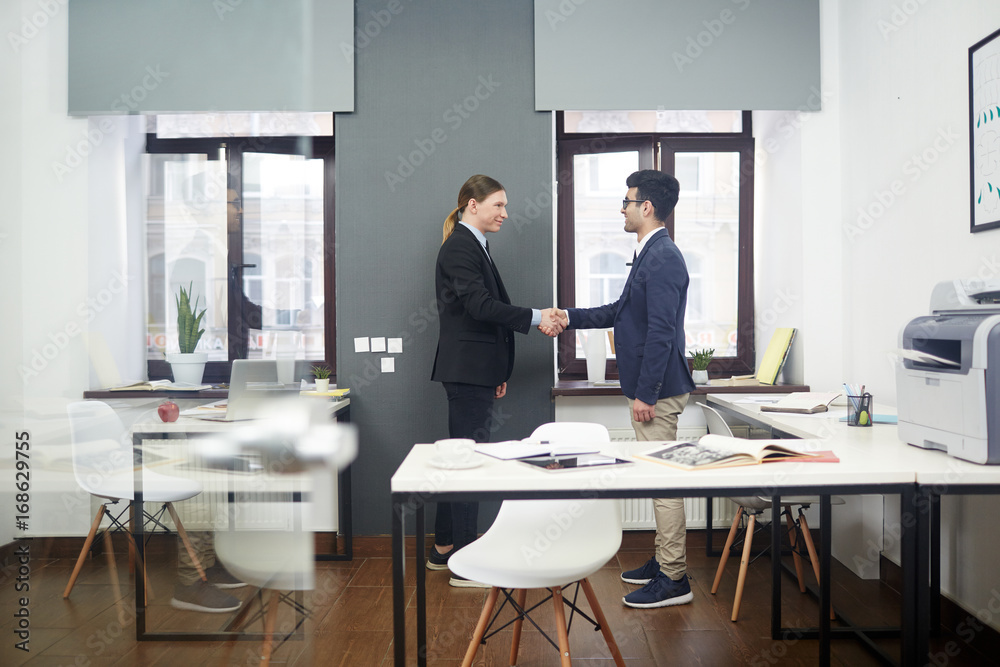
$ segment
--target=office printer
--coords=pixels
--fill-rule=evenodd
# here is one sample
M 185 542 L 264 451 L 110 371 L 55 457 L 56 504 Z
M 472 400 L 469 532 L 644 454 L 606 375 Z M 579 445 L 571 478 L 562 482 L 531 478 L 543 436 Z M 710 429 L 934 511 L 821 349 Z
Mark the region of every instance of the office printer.
M 1000 280 L 986 281 L 973 279 L 943 282 L 936 285 L 931 296 L 931 315 L 914 318 L 904 327 L 900 335 L 901 362 L 897 366 L 898 433 L 901 440 L 919 447 L 942 450 L 955 457 L 978 463 L 1000 464 L 1000 333 Z

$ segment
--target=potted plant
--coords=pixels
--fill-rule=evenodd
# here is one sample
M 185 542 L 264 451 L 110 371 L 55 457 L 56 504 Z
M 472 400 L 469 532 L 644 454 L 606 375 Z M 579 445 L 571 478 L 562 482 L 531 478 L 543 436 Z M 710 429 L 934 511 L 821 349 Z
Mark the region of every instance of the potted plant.
M 180 287 L 175 299 L 177 310 L 178 338 L 179 353 L 167 353 L 166 358 L 170 364 L 175 383 L 201 384 L 205 366 L 209 355 L 204 352 L 194 352 L 205 330 L 200 326 L 207 309 L 197 312 L 200 297 L 191 303 L 192 283 L 187 289 Z
M 315 378 L 316 392 L 328 392 L 331 372 L 330 368 L 324 365 L 312 366 L 312 373 Z
M 692 376 L 696 384 L 708 384 L 708 367 L 714 355 L 714 348 L 707 348 L 700 350 L 694 350 L 692 357 Z

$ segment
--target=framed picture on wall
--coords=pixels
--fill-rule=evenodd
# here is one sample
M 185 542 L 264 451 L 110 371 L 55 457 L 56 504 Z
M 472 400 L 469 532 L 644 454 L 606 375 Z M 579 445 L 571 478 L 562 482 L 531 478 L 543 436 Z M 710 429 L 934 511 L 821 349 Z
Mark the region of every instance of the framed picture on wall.
M 1000 28 L 971 47 L 969 51 L 970 141 L 971 189 L 971 233 L 1000 227 Z

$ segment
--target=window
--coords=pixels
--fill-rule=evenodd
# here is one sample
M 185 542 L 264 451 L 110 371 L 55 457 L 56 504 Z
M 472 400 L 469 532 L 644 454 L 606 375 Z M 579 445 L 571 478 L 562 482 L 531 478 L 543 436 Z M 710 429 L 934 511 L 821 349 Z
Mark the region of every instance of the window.
M 681 184 L 680 198 L 665 227 L 684 255 L 690 277 L 685 325 L 688 355 L 696 348 L 713 347 L 716 351 L 710 370 L 715 376 L 753 372 L 755 365 L 753 331 L 752 201 L 754 168 L 750 113 L 718 111 L 568 112 L 557 113 L 558 197 L 558 301 L 561 306 L 590 307 L 612 302 L 620 296 L 635 247 L 636 236 L 622 232 L 621 199 L 626 190 L 625 177 L 639 169 L 657 169 L 673 174 Z M 585 357 L 573 331 L 560 335 L 559 368 L 561 379 L 586 378 Z M 618 377 L 614 357 L 608 359 L 607 377 Z
M 175 296 L 183 285 L 206 311 L 202 326 L 205 330 L 197 350 L 209 353 L 205 382 L 228 382 L 231 360 L 272 355 L 275 340 L 292 340 L 302 364 L 324 363 L 335 368 L 333 203 L 334 167 L 333 137 L 324 136 L 207 137 L 196 128 L 189 131 L 197 137 L 164 138 L 148 133 L 145 159 L 147 274 L 147 360 L 150 378 L 170 377 L 164 354 L 177 350 Z M 276 121 L 266 118 L 251 127 L 272 127 Z M 213 128 L 224 122 L 215 115 L 207 115 Z M 159 122 L 177 133 L 177 122 L 165 123 Z M 276 129 L 287 128 L 288 119 Z

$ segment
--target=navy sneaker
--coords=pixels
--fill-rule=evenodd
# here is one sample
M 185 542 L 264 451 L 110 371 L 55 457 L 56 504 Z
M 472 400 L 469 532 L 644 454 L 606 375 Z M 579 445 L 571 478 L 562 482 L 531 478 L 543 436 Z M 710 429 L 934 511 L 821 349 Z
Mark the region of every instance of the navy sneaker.
M 443 554 L 439 553 L 435 547 L 431 546 L 426 564 L 427 569 L 436 571 L 447 570 L 448 568 L 448 560 L 454 551 L 454 548 Z
M 635 608 L 654 608 L 685 604 L 693 600 L 693 594 L 690 588 L 687 575 L 683 575 L 679 580 L 672 580 L 660 571 L 652 580 L 642 588 L 632 592 L 623 598 L 623 602 L 627 606 Z
M 647 584 L 661 571 L 660 566 L 655 557 L 653 557 L 642 566 L 638 568 L 621 573 L 621 577 L 622 581 L 632 584 L 643 585 Z

